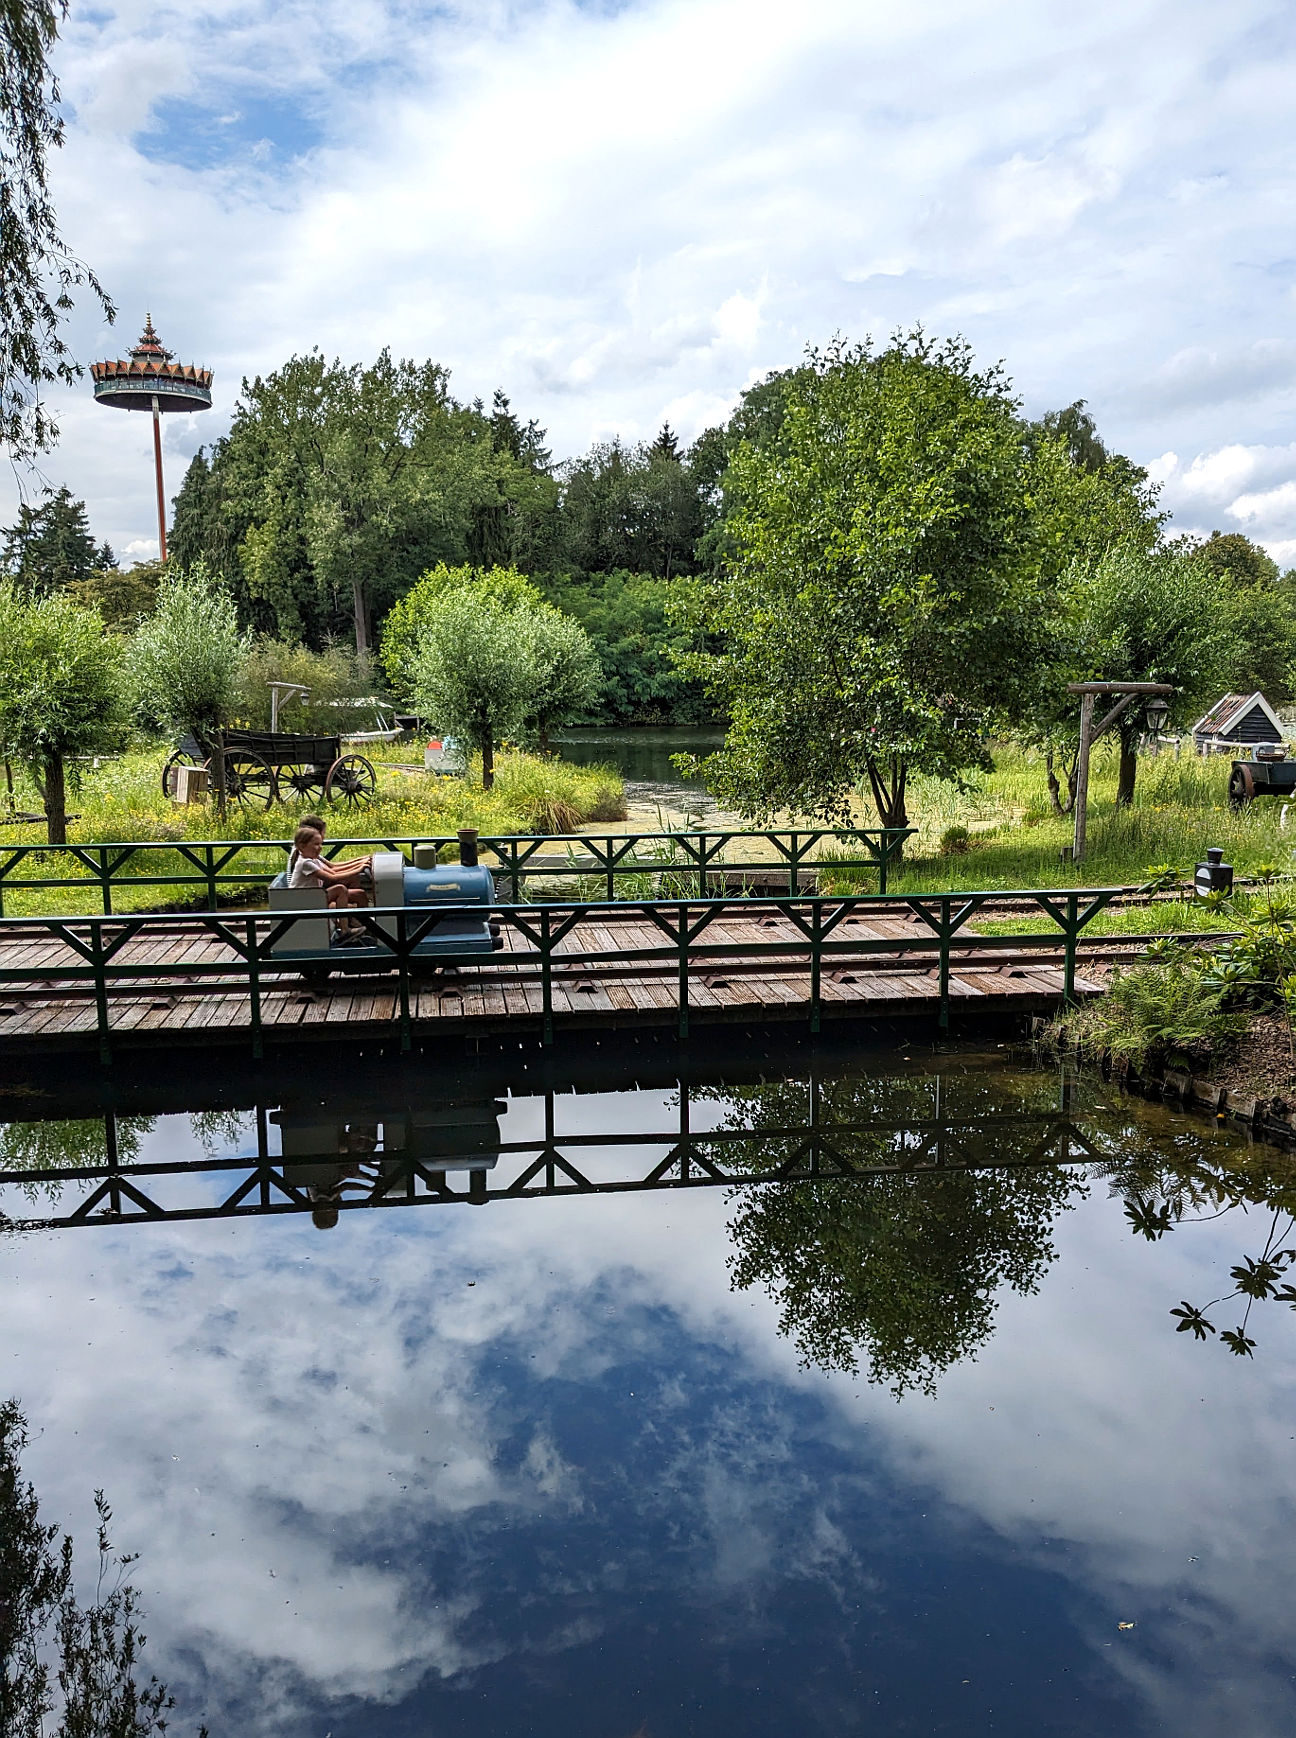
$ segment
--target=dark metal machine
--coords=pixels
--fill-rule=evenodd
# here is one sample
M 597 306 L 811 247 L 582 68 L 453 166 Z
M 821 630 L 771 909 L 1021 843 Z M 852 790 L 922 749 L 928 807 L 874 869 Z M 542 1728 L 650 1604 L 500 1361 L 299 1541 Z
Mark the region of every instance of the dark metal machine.
M 1240 811 L 1258 797 L 1272 796 L 1290 799 L 1296 792 L 1296 760 L 1288 759 L 1287 745 L 1256 745 L 1249 758 L 1233 760 L 1228 785 L 1229 806 Z

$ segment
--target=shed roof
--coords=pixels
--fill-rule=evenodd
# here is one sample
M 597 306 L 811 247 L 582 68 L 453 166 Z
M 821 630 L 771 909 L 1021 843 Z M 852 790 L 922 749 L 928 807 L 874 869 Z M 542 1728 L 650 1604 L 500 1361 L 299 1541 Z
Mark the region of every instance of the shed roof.
M 1192 726 L 1193 736 L 1225 737 L 1258 704 L 1273 726 L 1278 740 L 1282 740 L 1285 735 L 1282 723 L 1260 691 L 1248 695 L 1226 694 Z

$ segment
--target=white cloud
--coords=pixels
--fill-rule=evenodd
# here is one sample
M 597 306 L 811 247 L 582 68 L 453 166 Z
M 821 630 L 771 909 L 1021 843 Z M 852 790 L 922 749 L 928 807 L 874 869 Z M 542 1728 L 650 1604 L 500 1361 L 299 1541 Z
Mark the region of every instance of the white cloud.
M 57 184 L 69 239 L 102 273 L 124 313 L 110 336 L 83 310 L 73 334 L 83 356 L 124 348 L 150 306 L 167 342 L 216 368 L 216 410 L 167 429 L 168 481 L 227 421 L 239 379 L 316 344 L 347 357 L 369 358 L 382 346 L 447 362 L 464 397 L 505 386 L 519 411 L 545 421 L 560 456 L 614 431 L 643 436 L 669 416 L 687 439 L 769 368 L 794 363 L 805 343 L 913 323 L 964 331 L 984 358 L 1004 356 L 1032 410 L 1087 398 L 1105 436 L 1137 459 L 1282 445 L 1296 376 L 1284 202 L 1291 174 L 1285 116 L 1296 28 L 1278 0 L 1175 0 L 1074 8 L 928 0 L 904 9 L 853 0 L 649 0 L 608 9 L 559 0 L 439 7 L 395 0 L 201 0 L 190 6 L 123 0 L 72 19 L 59 61 L 74 114 Z M 89 499 L 95 532 L 123 549 L 151 535 L 150 475 L 143 432 L 85 404 L 84 391 L 67 402 L 64 442 L 44 470 Z M 1264 507 L 1246 525 L 1261 539 L 1288 535 Z

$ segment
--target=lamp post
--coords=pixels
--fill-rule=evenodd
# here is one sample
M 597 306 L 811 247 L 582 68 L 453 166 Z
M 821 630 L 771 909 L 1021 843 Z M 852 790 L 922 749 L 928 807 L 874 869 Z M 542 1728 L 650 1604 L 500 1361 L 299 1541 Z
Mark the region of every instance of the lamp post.
M 1087 682 L 1068 684 L 1067 692 L 1081 695 L 1080 740 L 1077 762 L 1072 863 L 1079 863 L 1083 858 L 1086 842 L 1089 765 L 1092 743 L 1106 731 L 1137 698 L 1146 697 L 1145 713 L 1149 724 L 1158 730 L 1169 714 L 1168 697 L 1175 691 L 1172 685 L 1154 683 Z M 1120 695 L 1117 703 L 1094 725 L 1095 699 L 1100 695 Z

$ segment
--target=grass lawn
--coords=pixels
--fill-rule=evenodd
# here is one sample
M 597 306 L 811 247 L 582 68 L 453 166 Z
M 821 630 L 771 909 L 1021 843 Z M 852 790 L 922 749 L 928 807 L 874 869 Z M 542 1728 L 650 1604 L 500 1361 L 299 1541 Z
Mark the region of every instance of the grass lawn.
M 350 838 L 403 838 L 454 833 L 472 825 L 484 834 L 562 833 L 619 821 L 626 813 L 621 777 L 613 768 L 576 766 L 562 761 L 510 752 L 497 757 L 494 789 L 485 793 L 477 776 L 464 779 L 398 770 L 421 757 L 418 744 L 378 744 L 367 753 L 378 775 L 378 795 L 371 804 L 353 811 L 301 800 L 251 810 L 231 804 L 225 825 L 218 824 L 213 803 L 177 806 L 161 794 L 161 772 L 169 747 L 144 747 L 93 768 L 70 769 L 68 800 L 70 843 L 290 839 L 301 815 L 316 807 L 328 819 L 330 844 Z M 65 913 L 99 908 L 74 889 L 6 892 L 4 913 L 15 916 Z M 123 888 L 114 893 L 114 909 L 140 909 L 184 897 L 183 889 Z M 0 846 L 44 843 L 44 825 L 5 823 L 0 813 Z M 18 873 L 33 877 L 79 873 L 63 856 L 28 857 Z M 173 853 L 141 854 L 130 865 L 131 874 L 175 873 Z M 42 799 L 15 767 L 17 809 L 39 811 Z M 242 867 L 272 871 L 283 865 L 281 852 L 239 859 Z
M 995 769 L 963 793 L 948 782 L 918 777 L 911 785 L 910 815 L 918 831 L 890 885 L 897 892 L 1132 885 L 1143 882 L 1151 865 L 1175 864 L 1189 874 L 1209 846 L 1220 846 L 1240 876 L 1252 875 L 1263 866 L 1290 874 L 1296 849 L 1296 807 L 1287 828 L 1281 826 L 1282 803 L 1264 798 L 1236 815 L 1227 804 L 1228 758 L 1203 760 L 1187 752 L 1177 762 L 1169 750 L 1140 762 L 1134 805 L 1121 811 L 1115 808 L 1116 754 L 1097 751 L 1092 764 L 1086 859 L 1078 867 L 1059 859 L 1073 839 L 1073 819 L 1054 815 L 1049 805 L 1043 755 L 1009 747 L 995 749 Z M 965 851 L 941 852 L 941 835 L 954 825 L 968 828 L 971 838 Z M 845 872 L 833 887 L 845 892 L 849 877 Z

